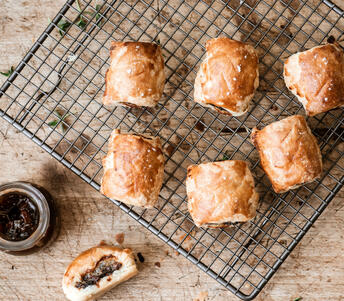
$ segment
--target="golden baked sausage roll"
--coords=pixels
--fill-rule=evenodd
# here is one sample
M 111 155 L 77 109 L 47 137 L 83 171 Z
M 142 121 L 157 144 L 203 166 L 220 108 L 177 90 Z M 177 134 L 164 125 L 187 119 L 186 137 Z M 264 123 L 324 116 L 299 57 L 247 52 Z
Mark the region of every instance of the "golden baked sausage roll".
M 322 159 L 320 149 L 315 138 L 307 124 L 305 118 L 299 115 L 295 115 L 273 123 L 260 130 L 254 128 L 251 137 L 252 141 L 259 152 L 262 167 L 268 176 L 276 193 L 282 193 L 298 187 L 303 184 L 311 182 L 320 177 L 322 170 Z
M 101 246 L 94 247 L 80 254 L 67 268 L 63 277 L 62 286 L 64 293 L 68 300 L 75 301 L 83 301 L 94 300 L 119 284 L 135 276 L 138 272 L 133 254 L 130 249 L 122 249 L 112 246 L 103 245 Z
M 107 155 L 103 159 L 104 174 L 101 183 L 101 192 L 108 197 L 130 205 L 140 206 L 149 208 L 154 206 L 158 199 L 159 193 L 163 182 L 164 170 L 164 158 L 161 143 L 159 137 L 150 137 L 145 135 L 129 134 L 122 134 L 116 129 L 111 133 Z
M 143 106 L 153 107 L 157 104 L 161 97 L 164 89 L 165 79 L 164 66 L 164 62 L 160 46 L 154 43 L 138 42 L 117 42 L 113 41 L 110 48 L 110 53 L 111 63 L 105 77 L 105 92 L 103 98 L 103 105 L 110 105 Z
M 312 116 L 344 105 L 344 54 L 340 46 L 335 43 L 315 47 L 306 51 L 297 53 L 291 56 L 285 61 L 284 68 L 284 77 L 286 85 L 290 91 L 294 94 L 303 105 L 307 115 Z
M 221 227 L 225 227 L 236 222 L 245 222 L 255 217 L 258 204 L 259 196 L 255 189 L 253 177 L 245 161 L 235 160 L 228 160 L 226 161 L 200 164 L 189 166 L 187 170 L 186 187 L 188 199 L 188 209 L 195 224 L 199 227 L 208 227 L 212 228 Z
M 202 63 L 196 77 L 194 89 L 194 101 L 199 103 L 207 107 L 210 107 L 223 114 L 238 116 L 248 112 L 249 104 L 259 84 L 258 56 L 254 48 L 248 44 L 224 37 L 208 40 L 206 46 L 206 58 Z

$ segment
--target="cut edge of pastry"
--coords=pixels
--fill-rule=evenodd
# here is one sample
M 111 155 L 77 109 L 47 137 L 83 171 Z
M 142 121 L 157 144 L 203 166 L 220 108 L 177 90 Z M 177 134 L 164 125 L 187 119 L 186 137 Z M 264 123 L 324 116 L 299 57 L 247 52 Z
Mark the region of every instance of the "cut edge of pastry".
M 234 227 L 236 225 L 246 223 L 244 222 L 224 222 L 222 223 L 206 223 L 199 226 L 196 223 L 196 226 L 203 228 L 207 228 L 214 229 L 221 228 Z
M 113 97 L 104 94 L 102 100 L 103 104 L 106 106 L 111 106 L 115 107 L 122 106 L 129 108 L 153 107 L 155 107 L 159 102 L 161 98 L 160 96 L 156 94 L 148 98 L 133 97 L 132 101 L 129 97 L 125 102 L 123 99 L 114 99 Z
M 101 245 L 89 249 L 83 252 L 72 261 L 67 267 L 62 280 L 62 286 L 64 293 L 68 300 L 75 301 L 85 301 L 94 300 L 107 292 L 121 283 L 128 280 L 138 274 L 138 271 L 133 253 L 130 249 L 121 249 L 113 246 Z M 110 273 L 105 273 L 106 275 L 102 277 L 99 277 L 98 281 L 94 284 L 87 285 L 87 280 L 84 288 L 79 284 L 86 281 L 82 278 L 88 273 L 92 273 L 97 267 L 100 268 L 99 264 L 100 262 L 113 257 L 114 257 L 117 264 L 121 264 L 120 268 L 116 269 Z

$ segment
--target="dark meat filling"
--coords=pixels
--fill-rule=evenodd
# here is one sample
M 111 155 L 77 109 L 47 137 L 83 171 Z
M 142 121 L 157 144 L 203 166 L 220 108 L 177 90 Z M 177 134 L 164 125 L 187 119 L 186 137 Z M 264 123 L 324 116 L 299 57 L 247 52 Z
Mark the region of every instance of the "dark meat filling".
M 132 108 L 139 108 L 140 106 L 135 105 L 135 104 L 127 102 L 120 102 L 120 104 L 122 104 L 124 106 Z
M 230 112 L 223 108 L 209 103 L 207 104 L 209 105 L 215 110 L 220 113 L 227 115 L 231 115 L 230 116 L 232 115 Z
M 239 224 L 239 222 L 226 222 L 222 223 L 208 223 L 204 225 L 211 228 L 225 227 L 229 226 L 233 226 L 237 224 Z
M 122 263 L 116 261 L 114 256 L 110 255 L 106 256 L 103 256 L 97 263 L 95 267 L 95 268 L 87 270 L 87 272 L 82 276 L 82 280 L 76 283 L 75 286 L 77 288 L 81 288 L 83 289 L 91 285 L 96 285 L 102 278 L 110 275 L 115 271 L 119 270 L 122 266 Z
M 138 134 L 136 133 L 131 135 L 139 137 L 149 140 L 153 140 L 152 139 L 151 137 L 147 137 L 144 135 Z

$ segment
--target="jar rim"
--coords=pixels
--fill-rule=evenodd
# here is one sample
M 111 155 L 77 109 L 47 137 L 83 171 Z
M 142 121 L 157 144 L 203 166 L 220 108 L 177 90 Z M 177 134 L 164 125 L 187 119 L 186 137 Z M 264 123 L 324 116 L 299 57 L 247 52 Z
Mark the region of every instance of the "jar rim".
M 11 241 L 0 237 L 0 249 L 11 251 L 22 251 L 27 250 L 35 246 L 40 239 L 45 235 L 48 229 L 50 221 L 50 209 L 47 201 L 44 195 L 35 187 L 31 184 L 26 182 L 17 181 L 0 185 L 0 196 L 12 192 L 22 193 L 28 196 L 36 206 L 39 212 L 39 220 L 38 225 L 35 231 L 27 238 L 23 240 L 17 241 Z

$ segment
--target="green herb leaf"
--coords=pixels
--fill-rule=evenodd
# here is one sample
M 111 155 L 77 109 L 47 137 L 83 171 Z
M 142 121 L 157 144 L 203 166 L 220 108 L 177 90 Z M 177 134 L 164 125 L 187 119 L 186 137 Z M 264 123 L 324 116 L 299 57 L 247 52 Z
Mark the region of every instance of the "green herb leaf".
M 223 153 L 223 158 L 218 160 L 219 161 L 224 161 L 229 159 L 229 156 L 226 150 L 224 154 Z
M 65 124 L 61 123 L 61 128 L 63 133 L 65 133 L 65 132 L 67 128 L 67 126 Z
M 66 123 L 68 122 L 62 122 L 71 114 L 64 114 L 61 118 L 61 128 L 63 133 L 65 133 L 66 129 L 70 126 Z
M 55 128 L 58 122 L 58 120 L 54 120 L 48 123 L 49 126 L 54 128 L 54 126 Z
M 77 9 L 80 14 L 76 21 L 72 22 L 77 26 L 82 29 L 85 29 L 87 25 L 87 21 L 81 12 L 82 12 L 79 1 L 79 0 L 76 1 Z M 57 25 L 58 26 L 60 35 L 63 36 L 64 34 L 67 30 L 72 24 L 72 23 L 66 20 L 60 20 Z M 85 15 L 87 14 L 91 16 L 91 17 L 95 16 L 97 22 L 101 16 L 101 14 L 99 13 L 101 6 L 100 4 L 96 5 L 96 11 L 91 11 L 93 12 L 87 11 L 83 12 Z
M 300 301 L 304 298 L 301 297 L 297 297 L 299 298 L 294 299 L 294 301 Z
M 69 114 L 65 114 L 62 118 L 62 120 L 64 120 L 71 115 Z
M 12 65 L 11 68 L 6 72 L 0 72 L 0 74 L 2 74 L 4 76 L 8 77 L 14 72 L 14 68 Z
M 79 28 L 83 29 L 85 28 L 87 24 L 86 19 L 85 21 L 81 13 L 82 11 L 80 5 L 79 0 L 76 1 L 77 9 L 80 13 L 80 17 L 79 17 L 78 21 L 75 22 L 75 23 Z
M 87 23 L 81 15 L 79 19 L 77 22 L 74 23 L 80 28 L 83 29 L 87 26 Z
M 99 5 L 96 5 L 96 11 L 86 11 L 83 13 L 90 15 L 92 18 L 95 14 L 96 15 L 95 20 L 96 18 L 96 21 L 100 20 L 98 19 L 102 17 L 100 13 L 99 12 L 101 8 L 101 5 L 97 4 Z
M 99 12 L 101 8 L 101 5 L 97 4 L 99 5 L 96 5 L 96 9 L 97 13 L 96 16 L 96 20 L 97 22 L 100 17 L 101 19 L 101 14 Z
M 80 5 L 79 0 L 76 0 L 76 3 L 78 11 L 81 12 L 81 9 Z
M 66 122 L 64 123 L 63 121 L 71 114 L 65 114 L 62 116 L 56 109 L 54 112 L 58 117 L 58 118 L 48 123 L 49 126 L 53 128 L 55 128 L 60 121 L 61 128 L 63 133 L 65 132 L 68 127 L 66 124 Z
M 64 20 L 63 19 L 59 21 L 57 25 L 58 26 L 60 35 L 63 36 L 64 34 L 71 25 L 70 21 Z

